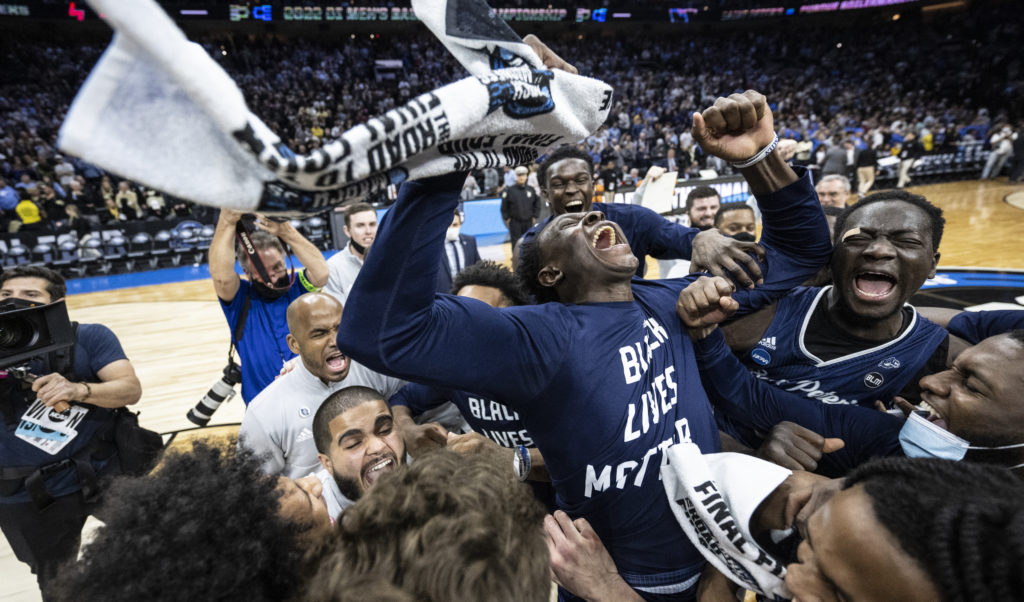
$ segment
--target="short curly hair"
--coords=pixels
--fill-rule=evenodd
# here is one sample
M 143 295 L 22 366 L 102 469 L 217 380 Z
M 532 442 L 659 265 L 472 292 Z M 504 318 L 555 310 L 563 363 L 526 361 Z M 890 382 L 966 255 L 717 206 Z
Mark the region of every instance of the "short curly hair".
M 538 172 L 538 181 L 543 188 L 547 188 L 548 184 L 548 173 L 553 165 L 558 162 L 567 159 L 578 159 L 584 161 L 588 167 L 588 173 L 592 174 L 594 170 L 593 160 L 589 153 L 579 149 L 575 145 L 567 144 L 561 146 L 549 153 L 541 163 Z
M 516 306 L 529 304 L 529 296 L 523 289 L 520 281 L 511 270 L 494 261 L 479 261 L 458 273 L 453 281 L 452 294 L 457 294 L 464 287 L 473 285 L 491 287 L 500 291 L 504 297 L 508 299 L 511 305 Z
M 354 580 L 391 583 L 420 601 L 485 600 L 504 602 L 547 599 L 550 590 L 549 557 L 542 530 L 544 511 L 525 485 L 516 480 L 500 455 L 462 454 L 441 448 L 423 455 L 408 467 L 382 477 L 360 501 L 346 509 L 338 521 L 334 552 L 326 556 L 307 586 L 307 600 L 344 600 Z
M 158 599 L 202 600 L 227 597 L 252 601 L 287 599 L 295 594 L 303 572 L 305 547 L 302 537 L 306 528 L 280 516 L 277 478 L 263 474 L 258 456 L 233 444 L 227 447 L 195 442 L 190 451 L 166 453 L 163 463 L 150 476 L 115 478 L 105 496 L 106 503 L 97 514 L 105 521 L 93 541 L 84 548 L 81 560 L 66 565 L 46 593 L 54 600 L 101 600 L 130 602 Z

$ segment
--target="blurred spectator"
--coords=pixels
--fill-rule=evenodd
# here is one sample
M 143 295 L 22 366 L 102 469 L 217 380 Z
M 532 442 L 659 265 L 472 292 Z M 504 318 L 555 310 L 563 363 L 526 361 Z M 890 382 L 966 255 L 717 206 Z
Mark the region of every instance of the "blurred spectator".
M 858 194 L 862 196 L 868 193 L 874 184 L 877 168 L 877 154 L 873 147 L 869 146 L 858 153 L 856 161 L 856 174 L 858 189 Z
M 138 194 L 131 187 L 128 181 L 121 180 L 118 184 L 118 190 L 115 197 L 116 204 L 120 213 L 125 214 L 128 220 L 137 220 L 145 217 L 145 212 L 141 207 L 138 200 Z
M 849 179 L 841 175 L 833 174 L 824 176 L 821 180 L 817 182 L 815 189 L 820 201 L 823 206 L 830 206 L 842 208 L 845 207 L 850 196 L 851 186 Z
M 460 197 L 462 201 L 469 201 L 475 199 L 477 195 L 479 195 L 481 191 L 476 179 L 472 174 L 468 174 L 461 193 Z
M 0 232 L 6 232 L 11 219 L 17 215 L 15 209 L 20 199 L 17 191 L 7 183 L 3 177 L 0 177 Z
M 981 179 L 989 179 L 998 177 L 1004 165 L 1009 157 L 1013 152 L 1013 142 L 1019 137 L 1008 124 L 994 132 L 990 139 L 991 152 L 981 175 Z
M 23 190 L 21 198 L 15 209 L 20 225 L 17 231 L 44 231 L 47 227 L 45 211 Z
M 54 158 L 56 162 L 53 169 L 56 176 L 61 185 L 66 188 L 69 187 L 74 178 L 75 170 L 73 166 L 65 161 L 62 155 L 56 155 Z
M 917 134 L 913 131 L 909 131 L 906 135 L 903 141 L 898 155 L 900 159 L 897 188 L 903 188 L 910 182 L 911 178 L 909 173 L 915 161 L 924 154 L 924 150 L 921 144 L 917 139 Z
M 483 170 L 484 182 L 483 192 L 487 195 L 492 195 L 497 194 L 500 182 L 497 170 L 491 166 Z

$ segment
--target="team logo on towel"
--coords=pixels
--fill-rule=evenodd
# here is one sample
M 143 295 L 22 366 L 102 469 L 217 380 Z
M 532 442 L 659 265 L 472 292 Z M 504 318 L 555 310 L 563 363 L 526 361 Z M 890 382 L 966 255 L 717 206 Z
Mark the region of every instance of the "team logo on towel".
M 882 385 L 884 381 L 884 377 L 880 373 L 876 372 L 872 372 L 865 375 L 863 381 L 866 386 L 873 389 L 878 387 Z
M 553 73 L 547 70 L 525 69 L 503 71 L 479 79 L 487 87 L 489 94 L 489 103 L 488 114 L 500 108 L 510 117 L 522 119 L 552 111 L 555 105 L 551 95 L 550 82 Z
M 754 362 L 760 365 L 765 366 L 769 364 L 771 360 L 771 356 L 769 352 L 765 349 L 761 347 L 758 347 L 752 350 L 750 355 Z
M 895 356 L 891 356 L 879 362 L 878 367 L 885 369 L 897 369 L 901 367 L 901 363 Z

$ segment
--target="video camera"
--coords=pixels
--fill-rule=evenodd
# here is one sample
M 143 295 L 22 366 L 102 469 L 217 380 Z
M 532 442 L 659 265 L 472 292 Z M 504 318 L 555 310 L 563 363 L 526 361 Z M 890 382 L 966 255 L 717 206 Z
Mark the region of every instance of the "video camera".
M 70 321 L 65 302 L 61 300 L 47 304 L 40 304 L 13 298 L 0 302 L 0 370 L 23 363 L 30 359 L 72 347 L 75 343 L 75 333 Z

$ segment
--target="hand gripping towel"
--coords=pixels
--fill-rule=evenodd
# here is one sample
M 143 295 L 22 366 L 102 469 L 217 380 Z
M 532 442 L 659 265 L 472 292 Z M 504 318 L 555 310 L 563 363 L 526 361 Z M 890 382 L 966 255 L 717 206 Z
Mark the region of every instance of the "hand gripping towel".
M 595 79 L 544 68 L 536 55 L 482 0 L 414 0 L 414 11 L 473 75 L 420 96 L 344 133 L 341 138 L 307 155 L 296 155 L 247 107 L 240 89 L 200 46 L 189 42 L 154 0 L 88 0 L 115 30 L 114 39 L 76 96 L 59 134 L 58 147 L 106 170 L 177 197 L 212 206 L 283 213 L 316 212 L 403 181 L 456 171 L 527 164 L 552 145 L 576 141 L 599 128 L 611 105 L 612 87 Z
M 687 442 L 671 446 L 666 453 L 667 463 L 661 466 L 661 475 L 669 502 L 678 522 L 691 542 L 711 564 L 736 584 L 775 600 L 788 600 L 792 598 L 784 583 L 785 567 L 781 562 L 767 553 L 752 537 L 749 526 L 750 519 L 761 502 L 791 474 L 790 470 L 747 455 L 726 452 L 702 455 L 697 445 Z

